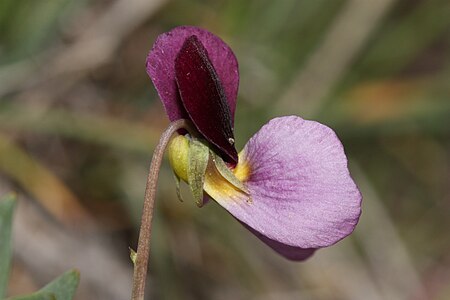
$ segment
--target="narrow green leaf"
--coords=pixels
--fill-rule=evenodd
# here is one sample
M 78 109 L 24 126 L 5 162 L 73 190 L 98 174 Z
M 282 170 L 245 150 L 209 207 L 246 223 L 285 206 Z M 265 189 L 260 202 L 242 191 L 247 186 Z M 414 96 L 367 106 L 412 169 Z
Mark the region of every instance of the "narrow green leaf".
M 55 294 L 57 300 L 72 300 L 76 291 L 76 289 L 79 283 L 79 272 L 76 270 L 69 270 L 42 288 L 38 293 L 51 293 Z
M 12 250 L 11 241 L 11 237 L 12 217 L 16 198 L 15 194 L 9 194 L 0 199 L 0 300 L 5 296 L 6 292 L 10 269 Z
M 215 153 L 211 151 L 211 155 L 213 159 L 213 161 L 216 167 L 219 172 L 224 178 L 225 179 L 235 187 L 244 193 L 248 195 L 250 194 L 247 188 L 234 174 L 227 166 L 220 156 L 216 155 Z
M 184 202 L 184 201 L 181 194 L 180 187 L 180 182 L 181 180 L 179 176 L 174 172 L 173 172 L 175 183 L 176 193 L 177 197 L 180 202 Z
M 55 294 L 48 292 L 39 292 L 31 294 L 15 297 L 8 298 L 7 300 L 58 300 L 55 295 Z
M 209 156 L 209 148 L 204 144 L 200 141 L 196 139 L 192 139 L 190 143 L 188 155 L 188 182 L 194 199 L 200 208 L 203 204 L 203 188 L 206 170 L 208 164 Z

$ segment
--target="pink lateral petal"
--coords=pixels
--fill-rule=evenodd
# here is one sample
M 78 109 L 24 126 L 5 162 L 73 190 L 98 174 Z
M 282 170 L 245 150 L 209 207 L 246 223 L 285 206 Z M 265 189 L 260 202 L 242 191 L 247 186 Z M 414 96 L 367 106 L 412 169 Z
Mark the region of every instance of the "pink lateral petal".
M 215 200 L 266 243 L 281 254 L 292 259 L 302 259 L 315 249 L 329 246 L 349 235 L 354 229 L 360 217 L 362 197 L 349 172 L 343 147 L 333 130 L 317 122 L 304 120 L 296 116 L 274 118 L 262 128 L 247 143 L 240 158 L 239 164 L 248 164 L 250 169 L 248 178 L 245 183 L 250 191 L 251 202 L 243 200 L 217 197 Z

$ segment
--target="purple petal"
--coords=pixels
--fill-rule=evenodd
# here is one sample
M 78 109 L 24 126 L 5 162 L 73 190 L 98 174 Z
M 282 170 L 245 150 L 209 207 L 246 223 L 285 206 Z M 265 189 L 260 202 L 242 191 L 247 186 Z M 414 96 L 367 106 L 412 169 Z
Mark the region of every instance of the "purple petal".
M 317 249 L 311 248 L 305 249 L 298 247 L 290 246 L 286 244 L 272 240 L 266 237 L 260 233 L 254 230 L 250 227 L 243 223 L 244 227 L 245 227 L 271 248 L 286 258 L 291 260 L 300 261 L 305 260 L 312 256 Z
M 207 55 L 206 50 L 196 36 L 190 36 L 186 40 L 176 58 L 175 63 L 175 77 L 183 104 L 191 119 L 198 130 L 210 143 L 217 147 L 221 156 L 225 158 L 228 162 L 237 163 L 238 157 L 237 152 L 234 146 L 234 137 L 230 110 L 226 98 L 225 94 L 214 68 L 211 63 Z
M 168 32 L 160 35 L 157 39 L 148 55 L 146 64 L 147 72 L 153 82 L 170 120 L 173 121 L 182 118 L 187 118 L 187 114 L 181 103 L 175 79 L 175 59 L 187 38 L 193 35 L 197 36 L 206 49 L 210 60 L 216 71 L 224 90 L 231 114 L 232 122 L 234 119 L 234 115 L 239 82 L 238 64 L 237 60 L 229 46 L 223 42 L 220 38 L 205 30 L 196 27 L 188 26 L 181 26 L 175 28 Z
M 351 177 L 347 165 L 347 159 L 342 145 L 335 133 L 329 128 L 319 123 L 305 120 L 294 116 L 273 119 L 251 138 L 240 157 L 238 166 L 248 170 L 245 183 L 250 191 L 251 202 L 236 198 L 214 196 L 208 190 L 207 192 L 236 218 L 247 226 L 261 239 L 287 258 L 296 259 L 303 259 L 315 249 L 332 245 L 351 233 L 359 220 L 362 196 Z

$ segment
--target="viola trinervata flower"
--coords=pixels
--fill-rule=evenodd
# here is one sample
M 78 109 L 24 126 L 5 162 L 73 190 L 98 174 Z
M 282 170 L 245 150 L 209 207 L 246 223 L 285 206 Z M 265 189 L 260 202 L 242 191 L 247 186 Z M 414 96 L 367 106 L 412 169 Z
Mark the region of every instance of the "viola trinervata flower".
M 297 116 L 278 117 L 268 122 L 249 140 L 239 155 L 235 148 L 233 128 L 239 78 L 237 61 L 232 51 L 220 38 L 205 30 L 195 27 L 181 26 L 159 36 L 147 58 L 147 71 L 156 88 L 170 120 L 188 119 L 196 130 L 182 131 L 169 143 L 169 159 L 177 178 L 187 182 L 198 205 L 203 205 L 205 199 L 212 198 L 261 240 L 285 257 L 294 260 L 304 260 L 313 254 L 315 250 L 332 245 L 350 234 L 354 229 L 361 213 L 361 195 L 350 175 L 343 147 L 333 130 L 317 122 L 305 120 Z

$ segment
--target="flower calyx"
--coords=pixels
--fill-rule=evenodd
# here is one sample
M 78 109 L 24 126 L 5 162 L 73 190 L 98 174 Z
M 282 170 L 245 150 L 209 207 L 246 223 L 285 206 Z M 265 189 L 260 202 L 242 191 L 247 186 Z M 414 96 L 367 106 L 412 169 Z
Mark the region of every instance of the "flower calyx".
M 235 176 L 234 170 L 227 165 L 222 158 L 211 149 L 207 141 L 195 137 L 179 135 L 173 138 L 168 147 L 169 162 L 175 174 L 177 194 L 178 198 L 182 201 L 179 186 L 181 180 L 188 184 L 197 206 L 202 207 L 206 202 L 208 198 L 208 191 L 219 191 L 229 193 L 231 192 L 244 197 L 250 202 L 250 194 L 243 180 Z

